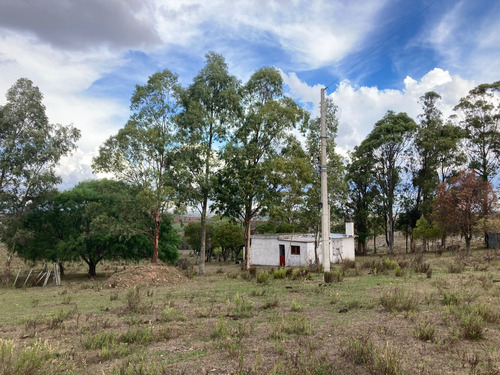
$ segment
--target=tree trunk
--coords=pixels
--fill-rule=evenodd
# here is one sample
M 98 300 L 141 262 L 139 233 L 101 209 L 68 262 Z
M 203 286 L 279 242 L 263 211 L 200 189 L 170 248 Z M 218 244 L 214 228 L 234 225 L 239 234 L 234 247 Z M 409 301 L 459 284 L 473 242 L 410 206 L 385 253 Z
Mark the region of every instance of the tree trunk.
M 155 213 L 155 222 L 154 235 L 153 252 L 152 263 L 154 264 L 158 264 L 158 254 L 159 244 L 160 224 L 160 211 L 158 208 Z
M 468 257 L 471 253 L 470 247 L 471 243 L 471 236 L 467 236 L 469 235 L 465 236 L 466 248 L 466 254 Z
M 251 229 L 251 218 L 245 220 L 245 266 L 248 271 L 250 268 L 250 259 Z
M 387 222 L 388 242 L 388 253 L 391 254 L 394 252 L 394 238 L 393 225 L 393 221 L 392 214 L 389 214 L 387 218 Z M 391 210 L 392 212 L 392 207 Z
M 88 275 L 93 277 L 96 276 L 96 265 L 98 265 L 91 260 L 88 262 L 87 263 L 89 267 L 88 274 Z
M 11 265 L 13 254 L 14 253 L 10 252 L 9 251 L 7 259 L 4 273 L 3 278 L 2 285 L 7 286 L 10 280 L 11 272 Z
M 201 243 L 200 258 L 199 271 L 199 275 L 205 275 L 205 268 L 206 246 L 206 219 L 208 199 L 204 197 L 204 200 L 202 204 L 201 221 Z

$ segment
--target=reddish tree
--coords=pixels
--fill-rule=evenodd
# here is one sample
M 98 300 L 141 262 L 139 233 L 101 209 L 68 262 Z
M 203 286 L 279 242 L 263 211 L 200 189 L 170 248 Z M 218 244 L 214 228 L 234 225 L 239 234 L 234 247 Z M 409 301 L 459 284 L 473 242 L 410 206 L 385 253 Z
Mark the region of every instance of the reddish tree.
M 467 254 L 470 254 L 470 245 L 474 229 L 480 219 L 484 218 L 492 212 L 493 205 L 496 201 L 496 196 L 492 186 L 489 182 L 483 180 L 475 174 L 471 169 L 467 171 L 461 171 L 458 176 L 451 179 L 449 183 L 441 183 L 438 187 L 436 194 L 436 199 L 434 205 L 434 220 L 440 227 L 444 233 L 461 233 L 465 239 Z

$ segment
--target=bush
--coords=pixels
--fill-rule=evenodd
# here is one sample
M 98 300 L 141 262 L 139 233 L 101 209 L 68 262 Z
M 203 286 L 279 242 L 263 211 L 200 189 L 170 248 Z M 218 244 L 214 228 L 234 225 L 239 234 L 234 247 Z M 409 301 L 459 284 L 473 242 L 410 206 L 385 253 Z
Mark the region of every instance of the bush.
M 101 349 L 105 347 L 111 348 L 111 347 L 115 346 L 118 341 L 118 337 L 114 332 L 108 331 L 103 331 L 96 334 L 90 334 L 85 337 L 82 341 L 82 345 L 85 349 L 89 350 L 96 349 Z
M 262 271 L 257 274 L 257 283 L 264 284 L 268 284 L 269 282 L 270 276 L 268 272 L 266 271 Z
M 284 269 L 274 269 L 272 273 L 273 279 L 285 279 L 286 275 L 286 270 Z
M 431 325 L 429 321 L 426 320 L 422 322 L 418 324 L 417 324 L 413 331 L 414 336 L 419 339 L 425 341 L 432 341 L 434 340 L 435 332 L 435 326 Z
M 58 355 L 46 341 L 37 340 L 30 346 L 26 346 L 22 348 L 16 348 L 11 340 L 6 340 L 0 339 L 0 370 L 2 371 L 2 375 L 16 375 L 20 374 L 27 375 L 62 373 L 56 370 L 51 362 L 51 360 Z
M 330 271 L 328 272 L 324 272 L 324 279 L 325 283 L 340 282 L 342 282 L 344 277 L 344 274 L 341 268 L 337 270 Z

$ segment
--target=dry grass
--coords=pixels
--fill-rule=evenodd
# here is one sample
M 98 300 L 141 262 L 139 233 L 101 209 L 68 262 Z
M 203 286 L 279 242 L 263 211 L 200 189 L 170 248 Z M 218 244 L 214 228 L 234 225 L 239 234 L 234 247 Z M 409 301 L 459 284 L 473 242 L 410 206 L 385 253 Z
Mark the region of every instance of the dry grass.
M 456 254 L 424 254 L 421 264 L 429 264 L 433 277 L 414 271 L 415 256 L 401 253 L 391 259 L 385 255 L 361 258 L 348 266 L 332 265 L 332 273 L 343 274 L 343 281 L 324 284 L 324 274 L 308 272 L 304 269 L 279 271 L 262 268 L 249 277 L 236 265 L 206 264 L 206 277 L 183 278 L 181 283 L 169 282 L 169 275 L 155 285 L 144 284 L 138 288 L 110 288 L 110 276 L 117 271 L 128 271 L 134 279 L 143 281 L 140 271 L 149 268 L 125 263 L 105 263 L 106 272 L 94 280 L 87 279 L 83 265 L 69 263 L 62 287 L 0 288 L 0 373 L 12 373 L 19 369 L 35 374 L 89 374 L 228 374 L 435 374 L 438 368 L 440 374 L 500 374 L 500 254 L 476 250 L 471 257 L 460 259 L 463 268 L 460 273 L 449 273 L 448 265 L 456 261 Z M 13 269 L 28 267 L 16 259 Z M 269 274 L 264 283 L 258 281 L 259 274 Z M 0 250 L 0 263 L 5 255 Z

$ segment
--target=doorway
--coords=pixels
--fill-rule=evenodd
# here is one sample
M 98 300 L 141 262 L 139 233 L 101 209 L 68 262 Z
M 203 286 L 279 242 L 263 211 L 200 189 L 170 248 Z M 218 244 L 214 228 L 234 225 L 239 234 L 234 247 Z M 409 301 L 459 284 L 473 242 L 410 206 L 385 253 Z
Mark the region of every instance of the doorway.
M 285 245 L 281 244 L 279 246 L 279 265 L 284 267 L 285 265 Z

